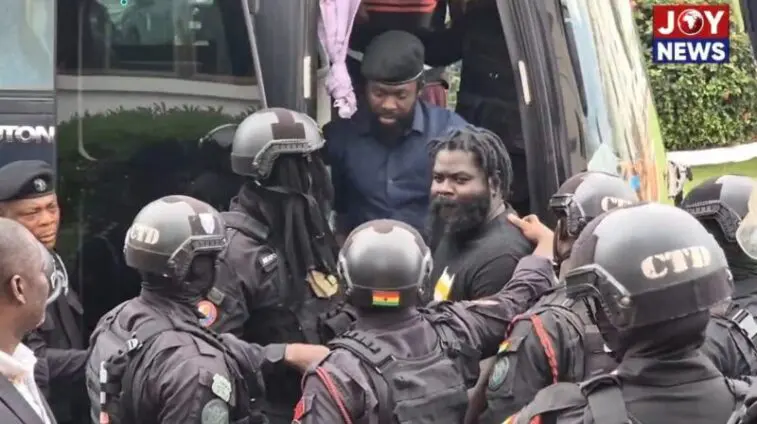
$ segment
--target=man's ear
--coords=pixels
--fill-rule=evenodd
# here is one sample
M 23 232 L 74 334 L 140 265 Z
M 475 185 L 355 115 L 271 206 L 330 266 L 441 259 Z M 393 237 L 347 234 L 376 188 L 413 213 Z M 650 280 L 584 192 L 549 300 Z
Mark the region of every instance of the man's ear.
M 491 177 L 487 180 L 490 197 L 492 198 L 496 198 L 499 193 L 499 190 L 497 189 L 498 185 L 498 180 L 495 178 Z
M 22 277 L 18 275 L 15 275 L 11 277 L 8 288 L 11 299 L 12 299 L 22 304 L 26 304 L 27 301 L 25 297 L 25 283 Z

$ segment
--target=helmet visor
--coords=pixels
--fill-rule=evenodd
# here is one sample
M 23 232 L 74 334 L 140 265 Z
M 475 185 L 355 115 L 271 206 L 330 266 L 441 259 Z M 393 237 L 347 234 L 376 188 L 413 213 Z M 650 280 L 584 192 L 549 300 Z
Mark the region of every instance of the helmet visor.
M 748 203 L 748 213 L 741 222 L 736 232 L 736 240 L 742 251 L 751 258 L 757 260 L 757 184 L 755 184 Z
M 720 272 L 707 275 L 687 282 L 658 287 L 648 286 L 644 290 L 633 292 L 602 267 L 596 264 L 589 264 L 569 271 L 564 278 L 567 296 L 574 299 L 593 297 L 598 299 L 613 327 L 622 330 L 641 327 L 684 316 L 708 308 L 731 295 L 733 287 L 730 275 L 725 268 Z

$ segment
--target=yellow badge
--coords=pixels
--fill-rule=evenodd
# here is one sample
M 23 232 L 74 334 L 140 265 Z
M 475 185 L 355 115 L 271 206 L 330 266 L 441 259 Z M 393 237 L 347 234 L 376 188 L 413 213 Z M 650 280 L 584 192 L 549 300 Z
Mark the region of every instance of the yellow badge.
M 310 271 L 307 277 L 308 282 L 315 295 L 319 298 L 327 299 L 337 294 L 339 289 L 338 280 L 332 275 L 327 275 L 318 271 Z
M 448 269 L 449 268 L 445 267 L 442 274 L 437 281 L 434 290 L 434 301 L 444 301 L 448 300 L 454 281 L 455 276 L 448 273 Z

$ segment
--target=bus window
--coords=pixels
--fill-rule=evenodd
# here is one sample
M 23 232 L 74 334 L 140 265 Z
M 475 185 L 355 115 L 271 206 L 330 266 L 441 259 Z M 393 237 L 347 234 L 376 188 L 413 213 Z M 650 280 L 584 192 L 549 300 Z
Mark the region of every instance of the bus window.
M 584 94 L 587 99 L 587 113 L 590 135 L 586 153 L 590 160 L 589 169 L 617 172 L 630 182 L 643 200 L 657 200 L 661 182 L 658 177 L 657 166 L 664 155 L 643 58 L 633 20 L 631 7 L 625 2 L 600 2 L 589 0 L 563 0 L 569 18 L 566 26 L 575 39 L 577 55 L 580 59 Z
M 90 331 L 102 315 L 117 304 L 139 293 L 139 277 L 123 261 L 122 248 L 126 230 L 139 210 L 150 201 L 169 194 L 189 194 L 224 210 L 241 183 L 230 171 L 228 153 L 213 149 L 212 143 L 197 143 L 203 135 L 219 125 L 238 121 L 256 107 L 259 98 L 242 0 L 58 0 L 58 72 L 57 79 L 58 155 L 62 223 L 60 247 L 69 267 L 71 279 L 83 298 L 86 326 Z
M 3 60 L 0 64 L 0 84 L 3 90 L 46 91 L 54 90 L 54 62 L 53 58 L 55 26 L 54 0 L 14 0 L 3 2 L 2 11 L 0 15 L 0 27 L 2 31 L 0 38 L 0 49 L 3 53 Z
M 60 10 L 61 27 L 67 19 L 70 25 L 78 23 L 82 44 L 77 46 L 76 31 L 61 32 L 59 59 L 64 73 L 77 72 L 125 76 L 149 76 L 198 80 L 229 83 L 237 85 L 253 85 L 255 81 L 250 48 L 241 3 L 237 1 L 199 0 L 99 0 L 95 1 L 59 0 L 63 3 L 73 3 L 67 11 Z M 78 56 L 81 51 L 81 63 Z

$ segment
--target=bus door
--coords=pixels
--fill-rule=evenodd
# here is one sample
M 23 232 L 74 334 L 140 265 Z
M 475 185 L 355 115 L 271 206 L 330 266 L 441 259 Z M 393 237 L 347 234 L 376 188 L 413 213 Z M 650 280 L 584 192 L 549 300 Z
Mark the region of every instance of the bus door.
M 571 61 L 570 53 L 562 26 L 552 24 L 560 15 L 559 3 L 554 0 L 536 2 L 528 0 L 497 0 L 498 7 L 507 45 L 515 76 L 515 83 L 519 98 L 525 143 L 529 185 L 531 211 L 550 224 L 555 220 L 548 208 L 548 200 L 557 190 L 560 184 L 571 175 L 585 168 L 586 164 L 582 141 L 585 136 L 586 121 L 574 68 Z M 545 33 L 544 28 L 553 30 Z
M 624 1 L 598 2 L 590 0 L 552 0 L 536 3 L 526 0 L 498 0 L 501 18 L 511 56 L 519 86 L 527 149 L 532 208 L 548 218 L 545 203 L 564 179 L 582 170 L 595 170 L 618 174 L 626 179 L 642 200 L 664 201 L 667 190 L 665 184 L 666 158 L 630 4 Z
M 54 166 L 56 162 L 55 147 L 55 39 L 55 0 L 16 0 L 4 2 L 0 23 L 3 33 L 0 37 L 0 49 L 3 53 L 3 60 L 0 64 L 0 167 L 12 161 L 33 159 L 44 160 Z
M 319 43 L 317 35 L 317 23 L 319 11 L 319 0 L 249 0 L 253 16 L 256 42 L 259 54 L 267 103 L 267 107 L 283 107 L 307 113 L 312 117 L 316 117 L 316 89 L 317 79 L 316 74 L 319 58 Z

